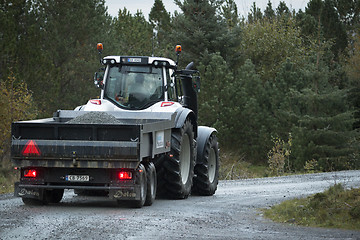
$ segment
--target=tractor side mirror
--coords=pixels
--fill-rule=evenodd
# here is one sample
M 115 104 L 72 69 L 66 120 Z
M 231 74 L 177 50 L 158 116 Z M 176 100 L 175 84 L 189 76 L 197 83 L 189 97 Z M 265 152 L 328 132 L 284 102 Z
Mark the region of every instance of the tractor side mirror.
M 94 82 L 95 86 L 101 89 L 105 88 L 104 87 L 103 80 L 104 76 L 104 72 L 95 72 L 94 77 Z

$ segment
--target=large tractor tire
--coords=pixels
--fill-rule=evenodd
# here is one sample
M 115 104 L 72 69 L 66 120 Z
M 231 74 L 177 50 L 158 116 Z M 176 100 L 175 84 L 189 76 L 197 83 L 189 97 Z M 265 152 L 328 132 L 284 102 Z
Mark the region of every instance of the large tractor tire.
M 156 196 L 157 188 L 157 181 L 156 170 L 154 165 L 151 161 L 150 163 L 146 163 L 145 165 L 147 180 L 147 189 L 146 200 L 144 204 L 146 206 L 151 206 L 155 200 Z
M 196 165 L 194 170 L 195 174 L 194 180 L 193 189 L 192 188 L 193 193 L 205 196 L 210 196 L 214 194 L 217 189 L 219 172 L 219 155 L 218 144 L 217 139 L 215 134 L 211 134 L 205 141 L 204 149 L 200 151 L 198 149 L 198 157 Z
M 158 170 L 158 191 L 160 196 L 164 197 L 169 197 L 175 199 L 185 199 L 190 195 L 193 181 L 195 160 L 195 146 L 193 126 L 188 118 L 180 129 L 173 129 L 172 133 L 170 154 L 164 159 Z

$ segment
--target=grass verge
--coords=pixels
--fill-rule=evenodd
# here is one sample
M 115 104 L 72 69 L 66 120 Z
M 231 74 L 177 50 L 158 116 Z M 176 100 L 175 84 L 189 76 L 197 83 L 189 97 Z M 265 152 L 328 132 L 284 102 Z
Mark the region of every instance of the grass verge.
M 360 188 L 356 188 L 347 190 L 340 184 L 336 184 L 327 190 L 321 193 L 318 193 L 305 198 L 289 200 L 268 209 L 263 210 L 265 217 L 269 218 L 277 222 L 297 224 L 305 226 L 318 227 L 336 228 L 356 230 L 360 230 Z
M 219 179 L 224 180 L 232 180 L 250 178 L 267 177 L 268 175 L 267 170 L 267 166 L 263 165 L 254 165 L 246 161 L 245 160 L 244 155 L 237 153 L 233 151 L 221 150 L 220 160 Z

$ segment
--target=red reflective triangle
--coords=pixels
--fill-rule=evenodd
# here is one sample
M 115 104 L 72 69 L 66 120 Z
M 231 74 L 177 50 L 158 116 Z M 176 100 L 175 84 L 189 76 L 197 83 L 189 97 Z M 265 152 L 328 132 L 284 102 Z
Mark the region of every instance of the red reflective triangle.
M 24 147 L 23 152 L 22 150 L 22 155 L 25 156 L 39 156 L 41 155 L 41 151 L 40 150 L 35 142 L 36 141 L 30 140 L 29 140 Z

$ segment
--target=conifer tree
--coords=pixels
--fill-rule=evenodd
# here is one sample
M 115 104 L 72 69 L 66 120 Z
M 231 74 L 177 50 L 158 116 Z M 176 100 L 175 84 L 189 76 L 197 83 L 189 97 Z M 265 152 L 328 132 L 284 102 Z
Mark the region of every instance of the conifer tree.
M 255 2 L 254 1 L 251 7 L 250 12 L 248 15 L 248 22 L 251 23 L 255 23 L 261 20 L 262 20 L 263 16 L 263 15 L 260 8 L 257 7 Z
M 155 0 L 154 4 L 150 12 L 149 16 L 149 20 L 153 28 L 153 36 L 154 40 L 153 45 L 153 51 L 155 51 L 155 55 L 162 55 L 167 46 L 167 34 L 169 33 L 171 24 L 171 20 L 170 15 L 166 10 L 163 4 L 162 0 Z
M 220 14 L 225 20 L 229 29 L 232 30 L 237 28 L 240 21 L 239 17 L 236 2 L 235 4 L 234 0 L 225 0 L 224 4 L 221 7 L 221 14 Z
M 175 0 L 176 4 L 178 5 L 182 12 L 175 16 L 173 20 L 174 26 L 171 33 L 171 41 L 182 44 L 184 50 L 185 50 L 182 56 L 185 62 L 193 61 L 198 64 L 205 58 L 208 58 L 208 54 L 219 52 L 224 59 L 229 62 L 228 59 L 232 57 L 234 53 L 233 48 L 236 43 L 237 45 L 237 40 L 230 34 L 225 21 L 219 16 L 217 9 L 219 5 L 220 1 L 196 0 L 190 0 L 182 2 L 178 0 Z
M 121 55 L 151 55 L 152 51 L 152 43 L 151 41 L 153 33 L 152 32 L 152 27 L 149 22 L 148 23 L 141 11 L 137 11 L 133 16 L 125 7 L 123 10 L 119 10 L 118 17 L 115 21 L 115 31 L 119 39 L 121 46 L 121 51 L 118 53 Z
M 327 41 L 334 40 L 335 43 L 332 47 L 332 51 L 334 55 L 336 60 L 340 54 L 344 51 L 348 44 L 348 40 L 345 23 L 341 21 L 339 13 L 335 5 L 335 0 L 311 0 L 308 4 L 305 10 L 305 13 L 313 17 L 309 18 L 302 17 L 303 20 L 311 21 L 311 23 L 303 23 L 299 26 L 306 26 L 307 30 L 303 28 L 303 34 L 309 35 L 318 39 L 323 38 Z M 312 27 L 308 26 L 312 25 Z
M 289 129 L 293 137 L 292 157 L 295 170 L 303 170 L 306 161 L 314 160 L 318 162 L 319 170 L 329 171 L 332 170 L 347 169 L 352 164 L 351 159 L 351 155 L 355 153 L 354 145 L 356 134 L 351 127 L 354 121 L 351 108 L 347 99 L 347 92 L 329 83 L 332 73 L 324 64 L 318 65 L 314 61 L 306 63 L 302 68 L 290 63 L 282 68 L 282 73 L 278 76 L 277 83 L 283 83 L 289 91 L 286 93 L 280 108 L 280 112 L 285 120 L 289 121 L 291 124 L 283 122 Z
M 275 16 L 275 11 L 273 10 L 271 1 L 268 1 L 267 6 L 264 12 L 264 17 L 265 17 L 269 20 L 273 19 Z

